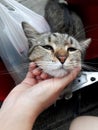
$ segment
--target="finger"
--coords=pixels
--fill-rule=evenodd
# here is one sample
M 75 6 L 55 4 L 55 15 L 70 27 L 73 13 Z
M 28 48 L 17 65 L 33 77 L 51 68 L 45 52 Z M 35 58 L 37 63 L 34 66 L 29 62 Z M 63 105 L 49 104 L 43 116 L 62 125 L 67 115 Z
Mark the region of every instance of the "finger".
M 41 73 L 40 77 L 42 77 L 40 78 L 44 80 L 47 79 L 49 77 L 48 74 L 43 72 L 44 73 Z
M 39 76 L 42 72 L 43 71 L 39 68 L 35 68 L 37 69 L 33 69 L 32 74 L 36 76 Z
M 32 71 L 35 67 L 36 69 L 36 64 L 33 62 L 31 62 L 29 66 L 29 71 Z
M 33 62 L 32 61 L 29 65 L 28 74 L 27 72 L 26 78 L 33 78 L 34 76 L 32 73 L 32 69 L 33 71 L 36 67 L 36 64 Z
M 33 78 L 32 79 L 28 78 L 27 78 L 22 82 L 25 86 L 29 87 L 33 87 L 33 84 L 34 86 L 37 82 L 37 80 Z
M 32 70 L 36 69 L 37 66 L 36 65 L 34 62 L 31 62 L 29 65 L 28 73 L 27 74 L 25 78 L 22 83 L 25 85 L 30 86 L 32 86 L 36 84 L 37 82 L 35 77 L 36 76 L 32 74 Z
M 59 88 L 64 89 L 66 86 L 67 88 L 67 85 L 71 83 L 77 76 L 79 73 L 81 69 L 82 68 L 75 68 L 72 72 L 65 76 L 65 77 L 57 79 L 55 77 L 54 82 L 54 87 L 58 87 L 57 86 L 59 87 L 61 84 L 61 87 Z

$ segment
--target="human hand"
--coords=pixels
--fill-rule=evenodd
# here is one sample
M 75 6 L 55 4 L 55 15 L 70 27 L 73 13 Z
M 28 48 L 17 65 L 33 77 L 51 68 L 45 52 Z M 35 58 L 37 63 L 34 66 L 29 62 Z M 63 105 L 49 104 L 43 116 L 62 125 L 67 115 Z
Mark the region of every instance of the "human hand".
M 13 123 L 12 128 L 9 129 L 12 130 L 13 130 L 13 127 L 19 130 L 31 130 L 32 126 L 32 125 L 40 113 L 52 104 L 53 104 L 65 87 L 76 77 L 80 70 L 80 68 L 77 68 L 68 75 L 64 77 L 60 78 L 54 78 L 44 73 L 39 69 L 38 69 L 34 63 L 31 63 L 29 70 L 26 77 L 23 82 L 18 85 L 13 89 L 5 100 L 2 106 L 1 111 L 1 115 L 5 115 L 5 119 L 3 120 L 9 120 L 6 118 L 10 118 Z M 17 124 L 16 122 L 17 119 Z M 10 124 L 9 122 L 8 124 Z M 18 127 L 17 125 L 18 123 Z M 8 129 L 8 126 L 7 127 Z

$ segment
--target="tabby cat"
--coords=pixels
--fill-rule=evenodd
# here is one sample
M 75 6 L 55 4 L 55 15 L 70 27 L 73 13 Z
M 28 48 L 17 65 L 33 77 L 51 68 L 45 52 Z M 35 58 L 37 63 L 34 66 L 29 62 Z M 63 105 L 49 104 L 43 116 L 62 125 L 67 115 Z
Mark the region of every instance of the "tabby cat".
M 51 30 L 51 32 L 49 32 L 42 34 L 38 33 L 32 26 L 27 23 L 23 22 L 22 25 L 24 32 L 28 40 L 29 46 L 30 46 L 29 53 L 29 59 L 30 61 L 34 61 L 42 70 L 52 76 L 57 77 L 61 77 L 66 75 L 76 67 L 79 66 L 81 67 L 85 52 L 91 41 L 91 39 L 90 38 L 86 40 L 85 39 L 85 33 L 81 19 L 80 19 L 76 13 L 71 10 L 64 0 L 49 0 L 46 5 L 45 10 L 45 17 L 50 26 Z M 72 96 L 72 85 L 69 85 L 65 90 L 63 93 L 63 94 L 67 100 L 68 99 Z
M 30 46 L 29 53 L 29 59 L 30 61 L 34 61 L 42 70 L 52 76 L 57 77 L 61 77 L 68 74 L 71 71 L 76 67 L 79 66 L 81 66 L 82 58 L 86 49 L 89 45 L 91 41 L 91 39 L 90 38 L 86 40 L 79 42 L 73 37 L 68 35 L 69 34 L 65 34 L 57 33 L 59 32 L 53 33 L 49 32 L 41 34 L 36 31 L 32 26 L 25 22 L 23 22 L 22 25 L 24 32 L 28 40 L 29 46 Z M 70 97 L 72 95 L 70 94 L 69 96 L 69 88 L 71 87 L 68 87 L 68 91 L 66 90 L 67 91 L 66 96 L 67 94 L 66 99 Z

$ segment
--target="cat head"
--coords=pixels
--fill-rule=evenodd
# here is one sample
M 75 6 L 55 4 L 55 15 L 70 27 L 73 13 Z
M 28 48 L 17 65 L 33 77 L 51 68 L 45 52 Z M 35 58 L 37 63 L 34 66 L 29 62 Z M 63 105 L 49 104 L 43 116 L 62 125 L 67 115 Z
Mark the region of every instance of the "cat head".
M 26 36 L 28 40 L 29 50 L 28 57 L 29 55 L 29 60 L 34 62 L 45 72 L 55 77 L 61 77 L 67 74 L 71 71 L 76 67 L 80 66 L 81 67 L 82 58 L 85 52 L 85 51 L 89 45 L 91 41 L 91 39 L 90 38 L 84 41 L 78 42 L 74 37 L 67 35 L 69 34 L 52 33 L 50 32 L 41 34 L 36 31 L 32 26 L 25 22 L 23 22 L 22 25 L 22 27 Z

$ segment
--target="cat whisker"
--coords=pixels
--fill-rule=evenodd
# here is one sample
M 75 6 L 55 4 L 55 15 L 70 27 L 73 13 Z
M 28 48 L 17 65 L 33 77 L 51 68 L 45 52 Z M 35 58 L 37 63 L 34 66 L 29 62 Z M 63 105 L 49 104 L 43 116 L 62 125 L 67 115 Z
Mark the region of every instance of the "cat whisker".
M 10 73 L 11 74 L 15 74 L 15 73 L 20 71 L 22 67 L 23 70 L 24 69 L 28 69 L 28 63 L 22 63 L 24 64 L 20 64 L 16 66 L 13 66 L 13 68 L 9 69 L 8 72 L 4 70 L 5 71 L 0 71 L 0 77 L 2 75 L 6 75 Z
M 82 64 L 82 68 L 85 69 L 89 70 L 90 71 L 98 71 L 98 68 L 90 66 L 91 65 Z
M 85 61 L 84 63 L 93 65 L 97 65 L 98 63 L 96 63 Z
M 78 38 L 80 35 L 81 37 L 81 35 L 84 31 L 85 28 L 85 33 L 93 31 L 98 29 L 98 25 L 90 25 L 92 26 L 88 26 L 81 30 L 81 31 L 74 35 L 74 37 Z
M 0 76 L 5 75 L 9 75 L 9 73 L 14 73 L 10 71 L 11 72 L 1 71 L 0 72 Z
M 75 37 L 77 40 L 82 34 L 83 32 L 84 34 L 84 29 L 83 29 L 74 35 L 72 36 Z

